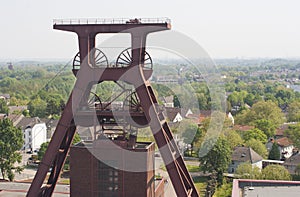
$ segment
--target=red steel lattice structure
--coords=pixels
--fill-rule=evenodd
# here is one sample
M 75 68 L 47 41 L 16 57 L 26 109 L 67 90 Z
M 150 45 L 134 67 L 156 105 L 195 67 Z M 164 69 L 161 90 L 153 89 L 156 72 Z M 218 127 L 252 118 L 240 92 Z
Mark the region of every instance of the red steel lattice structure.
M 170 129 L 160 109 L 152 88 L 148 80 L 152 73 L 152 68 L 146 67 L 146 61 L 152 60 L 145 50 L 146 48 L 146 38 L 149 33 L 168 30 L 172 27 L 168 19 L 133 19 L 129 20 L 117 19 L 97 19 L 93 20 L 58 20 L 54 21 L 53 29 L 74 32 L 78 35 L 79 47 L 79 52 L 76 56 L 73 63 L 73 71 L 77 79 L 73 90 L 67 102 L 63 112 L 44 157 L 35 176 L 27 195 L 28 197 L 47 196 L 51 196 L 53 192 L 63 166 L 78 125 L 82 124 L 92 126 L 95 115 L 100 122 L 118 115 L 123 116 L 129 116 L 136 122 L 143 125 L 149 125 L 151 129 L 176 193 L 180 197 L 185 197 L 189 196 L 194 197 L 199 196 L 197 192 L 192 179 L 181 156 Z M 129 110 L 129 112 L 112 112 L 107 110 L 103 110 L 103 106 L 93 111 L 86 110 L 88 107 L 88 99 L 92 86 L 104 81 L 121 81 L 134 86 L 139 102 L 139 110 Z M 106 33 L 127 33 L 131 35 L 130 60 L 128 64 L 118 66 L 118 61 L 114 67 L 108 67 L 105 55 L 95 49 L 95 39 L 97 34 L 104 34 Z M 43 186 L 47 173 L 51 167 L 52 169 L 46 185 Z

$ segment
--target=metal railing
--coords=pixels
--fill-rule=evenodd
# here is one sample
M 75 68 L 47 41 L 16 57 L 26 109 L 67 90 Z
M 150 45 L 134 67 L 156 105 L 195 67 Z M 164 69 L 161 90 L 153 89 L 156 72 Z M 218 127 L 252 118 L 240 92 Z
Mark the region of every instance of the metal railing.
M 77 19 L 54 19 L 53 22 L 54 25 L 60 25 L 87 24 L 138 24 L 165 23 L 171 23 L 171 21 L 169 18 L 163 17 L 165 18 L 132 18 L 134 19 L 126 18 L 97 18 Z

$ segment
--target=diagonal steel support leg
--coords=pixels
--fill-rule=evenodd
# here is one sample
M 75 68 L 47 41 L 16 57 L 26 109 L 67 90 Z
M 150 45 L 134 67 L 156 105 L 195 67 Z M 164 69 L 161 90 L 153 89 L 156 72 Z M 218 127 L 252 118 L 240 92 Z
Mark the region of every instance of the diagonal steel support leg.
M 145 83 L 136 88 L 136 91 L 141 101 L 141 104 L 145 112 L 146 117 L 150 123 L 150 126 L 156 142 L 160 151 L 173 185 L 175 189 L 177 196 L 182 197 L 189 197 L 187 196 L 195 197 L 199 196 L 196 189 L 192 179 L 184 163 L 183 159 L 175 142 L 173 136 L 169 127 L 166 121 L 159 118 L 158 114 L 158 110 L 156 106 L 158 106 L 157 100 L 150 85 Z
M 63 166 L 75 133 L 76 129 L 74 122 L 73 105 L 77 109 L 81 101 L 86 93 L 90 91 L 89 87 L 90 79 L 85 77 L 82 77 L 76 81 L 75 87 L 70 96 L 54 133 L 39 167 L 27 194 L 27 197 L 35 197 L 42 196 L 49 197 L 51 196 L 56 185 L 57 180 L 59 177 L 61 170 Z M 52 170 L 46 186 L 42 188 L 44 182 L 47 174 L 50 168 L 52 168 Z

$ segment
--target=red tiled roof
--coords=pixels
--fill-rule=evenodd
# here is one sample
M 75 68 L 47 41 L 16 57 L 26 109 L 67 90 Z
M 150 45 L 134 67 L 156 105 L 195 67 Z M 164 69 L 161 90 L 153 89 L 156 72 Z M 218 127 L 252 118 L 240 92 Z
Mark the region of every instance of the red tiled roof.
M 289 125 L 288 124 L 284 124 L 282 125 L 278 128 L 276 130 L 276 136 L 283 136 L 284 134 L 284 130 L 285 132 L 286 128 L 287 130 Z
M 232 128 L 235 130 L 242 131 L 246 131 L 256 128 L 254 126 L 244 125 L 236 125 Z
M 280 138 L 276 140 L 277 144 L 282 147 L 286 147 L 294 144 L 290 141 L 292 140 L 290 140 L 286 137 L 282 137 L 284 138 Z

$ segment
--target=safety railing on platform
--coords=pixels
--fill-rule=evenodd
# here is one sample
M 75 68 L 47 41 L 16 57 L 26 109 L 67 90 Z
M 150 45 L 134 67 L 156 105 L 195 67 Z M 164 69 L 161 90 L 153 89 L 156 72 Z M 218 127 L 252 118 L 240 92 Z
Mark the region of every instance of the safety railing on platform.
M 171 23 L 171 20 L 167 18 L 135 18 L 131 19 L 127 18 L 90 18 L 86 19 L 54 19 L 53 22 L 54 25 L 65 25 L 84 24 L 138 24 L 165 23 Z

